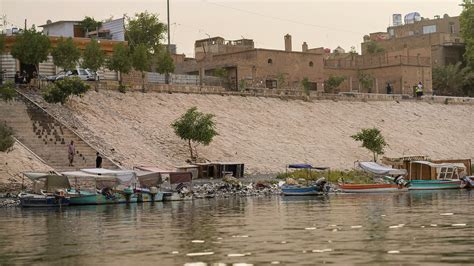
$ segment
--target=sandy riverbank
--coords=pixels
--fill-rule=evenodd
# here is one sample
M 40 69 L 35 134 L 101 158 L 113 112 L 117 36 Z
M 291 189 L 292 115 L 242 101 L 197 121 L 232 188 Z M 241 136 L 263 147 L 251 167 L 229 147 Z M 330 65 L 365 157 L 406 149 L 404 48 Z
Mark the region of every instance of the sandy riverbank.
M 349 137 L 364 127 L 379 127 L 389 144 L 386 155 L 397 156 L 412 154 L 428 155 L 435 159 L 446 158 L 474 158 L 474 105 L 449 105 L 407 101 L 362 102 L 334 101 L 329 100 L 309 102 L 294 100 L 287 101 L 273 98 L 184 94 L 168 94 L 131 92 L 124 94 L 110 91 L 90 92 L 84 98 L 75 98 L 65 107 L 47 105 L 49 110 L 61 116 L 63 121 L 74 127 L 88 141 L 99 147 L 105 154 L 127 167 L 143 164 L 172 169 L 176 165 L 183 165 L 188 155 L 186 143 L 175 136 L 170 124 L 190 107 L 197 106 L 199 110 L 215 114 L 219 136 L 207 147 L 199 147 L 200 155 L 210 160 L 236 161 L 245 162 L 247 173 L 274 173 L 283 171 L 286 163 L 305 162 L 342 169 L 352 168 L 355 160 L 371 160 L 371 155 Z

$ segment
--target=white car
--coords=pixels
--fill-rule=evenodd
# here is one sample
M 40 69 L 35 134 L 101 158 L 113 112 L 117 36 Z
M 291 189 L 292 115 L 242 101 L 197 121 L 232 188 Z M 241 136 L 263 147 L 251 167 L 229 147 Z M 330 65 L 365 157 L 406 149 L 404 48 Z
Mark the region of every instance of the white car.
M 47 77 L 47 80 L 53 82 L 58 80 L 62 80 L 66 77 L 79 77 L 80 79 L 84 81 L 91 80 L 95 80 L 93 75 L 85 69 L 77 67 L 76 69 L 67 71 L 62 71 L 60 72 L 56 75 Z

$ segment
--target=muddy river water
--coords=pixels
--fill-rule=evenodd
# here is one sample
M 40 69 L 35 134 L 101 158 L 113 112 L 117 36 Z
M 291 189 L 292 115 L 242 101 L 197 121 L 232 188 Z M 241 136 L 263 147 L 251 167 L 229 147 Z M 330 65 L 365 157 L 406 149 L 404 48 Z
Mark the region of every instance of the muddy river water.
M 263 265 L 278 264 L 282 265 L 351 264 L 368 265 L 405 264 L 474 264 L 474 191 L 462 190 L 446 191 L 427 191 L 390 194 L 356 195 L 344 194 L 310 197 L 285 197 L 279 196 L 215 199 L 203 199 L 186 202 L 171 202 L 148 204 L 68 207 L 61 210 L 8 208 L 0 210 L 0 265 L 17 264 L 132 265 L 233 265 Z

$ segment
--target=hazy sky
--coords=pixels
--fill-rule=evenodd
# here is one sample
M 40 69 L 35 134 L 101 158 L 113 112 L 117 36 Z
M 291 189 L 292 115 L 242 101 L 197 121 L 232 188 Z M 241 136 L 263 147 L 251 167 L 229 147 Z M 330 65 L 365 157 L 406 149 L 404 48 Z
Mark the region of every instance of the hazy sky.
M 289 33 L 293 40 L 293 50 L 301 51 L 301 45 L 305 40 L 310 48 L 321 47 L 335 48 L 339 45 L 348 51 L 353 45 L 359 50 L 364 35 L 372 32 L 385 31 L 390 22 L 392 13 L 406 14 L 415 11 L 419 12 L 423 17 L 432 18 L 436 15 L 448 14 L 453 17 L 459 15 L 462 9 L 459 4 L 462 0 L 438 0 L 434 1 L 422 0 L 374 0 L 370 1 L 354 0 L 327 0 L 297 1 L 287 0 L 277 1 L 261 0 L 257 1 L 241 0 L 170 0 L 171 42 L 177 44 L 178 53 L 184 53 L 188 56 L 194 56 L 194 41 L 212 36 L 220 36 L 229 40 L 239 39 L 243 37 L 253 39 L 257 48 L 284 49 L 284 35 Z M 159 14 L 159 18 L 166 23 L 166 0 L 78 0 L 0 0 L 0 15 L 6 15 L 8 23 L 18 27 L 23 27 L 25 18 L 30 24 L 43 25 L 48 18 L 53 21 L 62 20 L 81 20 L 87 15 L 100 20 L 112 17 L 117 18 L 146 10 Z

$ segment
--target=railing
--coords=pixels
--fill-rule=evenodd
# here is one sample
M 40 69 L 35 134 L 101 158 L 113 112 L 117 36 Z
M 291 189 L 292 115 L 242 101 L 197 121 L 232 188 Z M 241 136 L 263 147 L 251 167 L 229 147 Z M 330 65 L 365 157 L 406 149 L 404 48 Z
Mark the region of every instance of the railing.
M 361 56 L 351 59 L 329 59 L 324 61 L 325 67 L 332 68 L 369 68 L 387 66 L 404 65 L 427 66 L 431 66 L 431 60 L 429 57 L 407 56 L 389 56 L 391 57 L 383 56 Z

